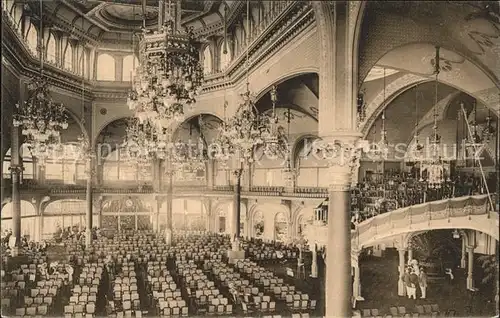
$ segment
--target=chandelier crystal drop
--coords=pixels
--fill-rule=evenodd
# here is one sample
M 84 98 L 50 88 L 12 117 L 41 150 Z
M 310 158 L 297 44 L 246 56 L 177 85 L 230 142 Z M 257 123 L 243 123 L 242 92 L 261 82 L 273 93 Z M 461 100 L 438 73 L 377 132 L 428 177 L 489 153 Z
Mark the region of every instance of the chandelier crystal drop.
M 28 97 L 26 101 L 16 104 L 17 112 L 14 114 L 13 123 L 15 127 L 21 127 L 22 136 L 26 136 L 28 145 L 36 158 L 44 159 L 48 156 L 48 152 L 60 143 L 60 132 L 68 128 L 68 118 L 63 105 L 59 103 L 55 103 L 50 96 L 49 91 L 49 86 L 47 81 L 42 75 L 32 79 L 28 84 Z M 40 160 L 41 165 L 45 160 Z
M 176 20 L 178 10 L 180 10 L 180 1 L 176 0 L 174 5 L 167 5 L 168 9 L 174 12 L 159 12 L 158 31 L 152 31 L 144 29 L 139 44 L 139 63 L 133 85 L 127 100 L 128 107 L 135 112 L 135 116 L 143 123 L 147 121 L 154 122 L 157 127 L 173 120 L 180 121 L 184 119 L 185 107 L 194 104 L 197 96 L 201 91 L 201 86 L 203 82 L 203 70 L 199 60 L 199 52 L 197 48 L 192 29 L 182 31 L 177 29 L 179 24 Z M 168 20 L 163 24 L 163 15 L 167 16 Z

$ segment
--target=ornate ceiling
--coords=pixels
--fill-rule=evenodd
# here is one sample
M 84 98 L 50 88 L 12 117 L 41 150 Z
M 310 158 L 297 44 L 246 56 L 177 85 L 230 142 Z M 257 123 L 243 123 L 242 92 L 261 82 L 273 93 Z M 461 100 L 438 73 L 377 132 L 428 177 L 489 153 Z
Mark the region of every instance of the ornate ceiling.
M 59 19 L 74 27 L 79 29 L 94 39 L 101 40 L 114 40 L 118 41 L 123 40 L 130 41 L 129 37 L 124 38 L 119 34 L 128 33 L 132 30 L 139 30 L 142 25 L 143 16 L 142 7 L 142 0 L 116 0 L 112 1 L 96 0 L 56 0 L 44 2 L 44 13 L 50 12 L 50 19 Z M 205 25 L 207 21 L 212 21 L 216 18 L 220 20 L 219 8 L 220 2 L 213 1 L 193 0 L 182 0 L 182 9 L 181 18 L 184 25 L 196 26 Z M 145 15 L 147 28 L 156 26 L 158 14 L 158 0 L 147 0 Z

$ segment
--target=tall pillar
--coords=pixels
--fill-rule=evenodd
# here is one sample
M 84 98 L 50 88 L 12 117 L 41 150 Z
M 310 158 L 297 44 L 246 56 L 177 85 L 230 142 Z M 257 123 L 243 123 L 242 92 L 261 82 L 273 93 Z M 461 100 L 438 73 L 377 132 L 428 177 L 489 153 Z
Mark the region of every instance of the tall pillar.
M 231 228 L 232 244 L 232 249 L 228 253 L 228 257 L 229 263 L 235 263 L 237 260 L 244 259 L 245 255 L 244 251 L 240 249 L 240 244 L 239 246 L 240 238 L 240 227 L 241 193 L 241 175 L 243 170 L 241 168 L 234 171 L 234 176 L 235 180 L 233 202 L 233 214 L 231 220 L 232 224 Z
M 466 284 L 468 290 L 473 290 L 474 288 L 473 270 L 474 264 L 474 246 L 467 246 L 466 249 L 467 249 L 468 257 L 468 268 Z
M 92 236 L 93 218 L 92 220 L 93 212 L 93 197 L 92 180 L 94 172 L 93 170 L 92 159 L 88 157 L 87 162 L 87 167 L 88 175 L 87 173 L 86 196 L 86 227 L 85 244 L 88 249 L 92 244 Z
M 405 251 L 407 251 L 403 248 L 398 248 L 399 260 L 399 269 L 398 290 L 398 295 L 401 296 L 406 296 L 406 288 L 405 283 L 403 280 L 403 275 L 404 277 L 406 263 L 405 260 Z
M 173 171 L 168 169 L 167 174 L 167 201 L 166 199 L 167 208 L 166 227 L 165 234 L 166 242 L 168 245 L 172 244 L 172 240 L 173 232 L 172 226 L 173 210 L 172 212 L 173 206 Z
M 240 233 L 241 201 L 241 183 L 242 169 L 239 169 L 234 171 L 235 184 L 234 184 L 233 207 L 233 214 L 231 219 L 232 221 L 232 230 L 233 250 L 239 250 L 235 243 L 238 243 L 240 237 Z
M 328 238 L 326 260 L 328 267 L 326 274 L 326 282 L 325 299 L 327 299 L 326 308 L 326 317 L 344 317 L 351 316 L 351 295 L 352 291 L 351 280 L 351 244 L 350 221 L 350 181 L 351 171 L 350 166 L 339 161 L 330 162 L 329 172 L 330 182 L 329 191 L 328 228 Z
M 361 295 L 361 287 L 360 274 L 359 257 L 360 251 L 355 250 L 357 251 L 353 251 L 354 255 L 354 258 L 352 266 L 353 268 L 353 298 L 357 301 L 363 301 L 364 299 Z M 355 303 L 354 301 L 353 304 Z
M 209 189 L 213 189 L 215 182 L 214 183 L 215 175 L 215 162 L 213 159 L 209 159 L 207 163 L 207 170 L 206 174 L 207 182 L 207 186 Z
M 12 125 L 11 148 L 11 163 L 10 167 L 12 187 L 12 233 L 16 240 L 15 246 L 11 249 L 12 253 L 12 256 L 17 256 L 19 252 L 19 248 L 21 245 L 21 203 L 19 189 L 23 168 L 19 153 L 20 146 L 19 135 L 19 127 Z
M 465 269 L 466 267 L 466 247 L 465 234 L 463 234 L 462 237 L 462 244 L 461 257 L 460 268 Z
M 317 245 L 315 242 L 312 247 L 312 258 L 311 271 L 311 275 L 309 275 L 313 278 L 317 278 L 318 276 L 318 272 L 317 253 Z

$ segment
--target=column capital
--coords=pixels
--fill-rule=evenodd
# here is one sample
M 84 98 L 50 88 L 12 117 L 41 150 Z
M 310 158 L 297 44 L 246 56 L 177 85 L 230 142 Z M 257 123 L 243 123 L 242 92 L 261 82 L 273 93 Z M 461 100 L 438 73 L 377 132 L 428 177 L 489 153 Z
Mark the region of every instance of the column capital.
M 9 168 L 10 173 L 11 171 L 11 175 L 12 173 L 19 174 L 23 171 L 24 171 L 24 167 L 21 165 L 11 165 Z
M 475 251 L 473 250 L 477 247 L 472 245 L 467 245 L 466 247 L 467 251 Z
M 328 171 L 330 179 L 329 184 L 330 190 L 337 191 L 348 191 L 353 183 L 356 183 L 357 180 L 353 180 L 352 177 L 360 166 L 359 162 L 362 151 L 365 147 L 365 142 L 359 140 L 361 136 L 358 132 L 348 131 L 329 136 L 325 136 L 319 141 L 314 143 L 317 150 L 322 152 L 322 156 L 328 163 Z

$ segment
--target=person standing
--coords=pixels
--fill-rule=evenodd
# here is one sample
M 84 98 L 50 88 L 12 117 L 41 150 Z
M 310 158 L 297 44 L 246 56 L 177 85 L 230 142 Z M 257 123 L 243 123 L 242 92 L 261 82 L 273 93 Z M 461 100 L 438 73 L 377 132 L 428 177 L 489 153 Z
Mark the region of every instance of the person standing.
M 413 299 L 416 299 L 416 288 L 419 282 L 419 279 L 417 275 L 413 269 L 412 269 L 410 273 L 410 279 L 411 289 L 410 287 L 411 294 L 409 298 L 411 299 L 413 296 Z
M 420 269 L 419 284 L 421 291 L 422 294 L 420 298 L 422 299 L 426 299 L 427 278 L 427 276 L 423 268 L 421 266 Z
M 403 276 L 403 282 L 404 282 L 407 293 L 407 297 L 410 298 L 411 296 L 411 284 L 410 275 L 410 271 L 409 267 L 407 267 Z

